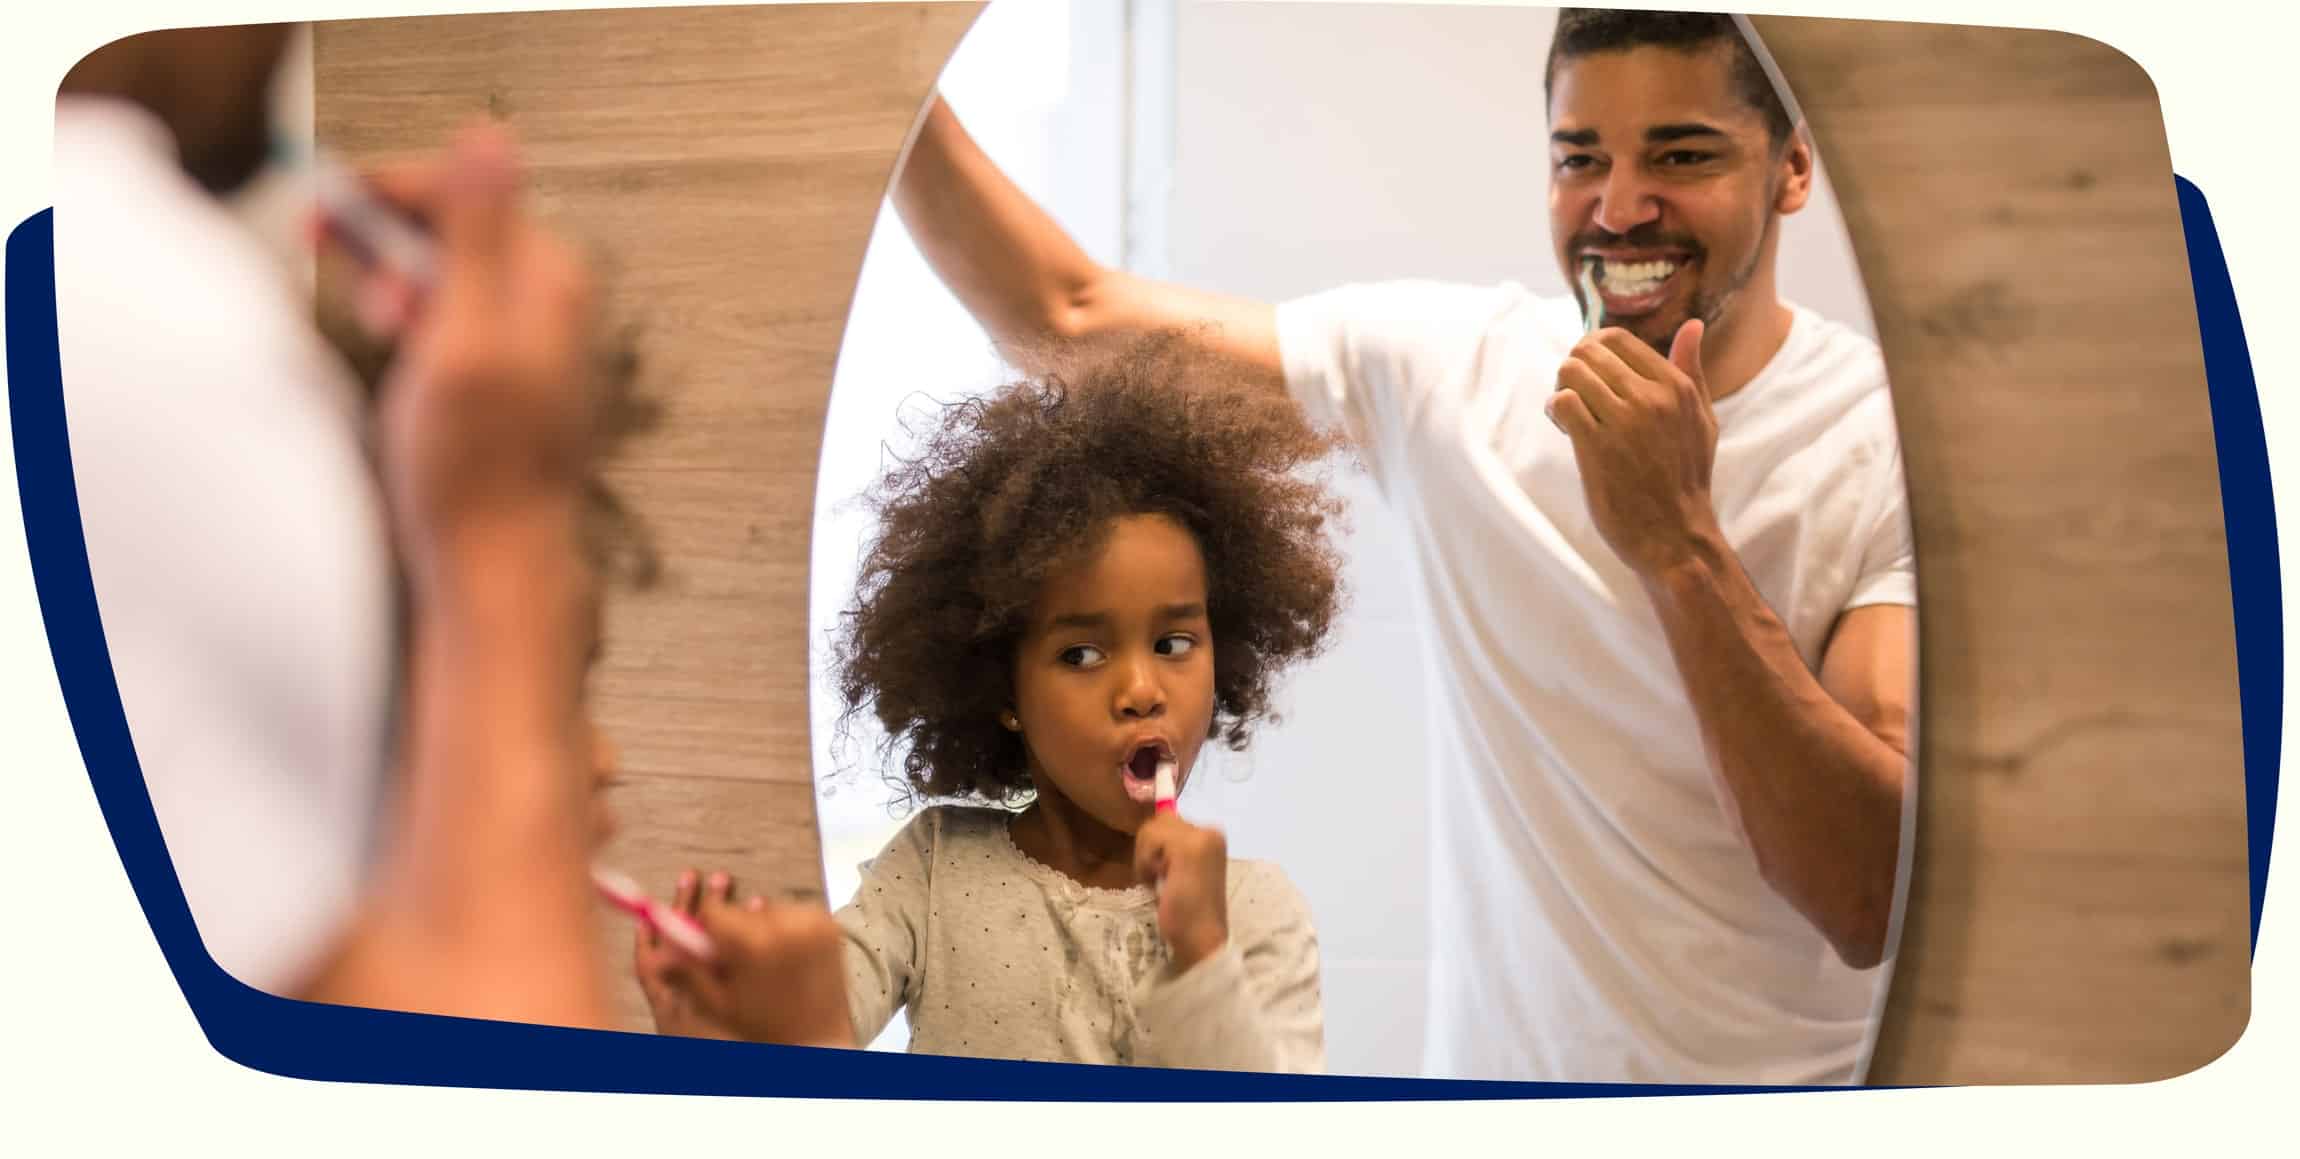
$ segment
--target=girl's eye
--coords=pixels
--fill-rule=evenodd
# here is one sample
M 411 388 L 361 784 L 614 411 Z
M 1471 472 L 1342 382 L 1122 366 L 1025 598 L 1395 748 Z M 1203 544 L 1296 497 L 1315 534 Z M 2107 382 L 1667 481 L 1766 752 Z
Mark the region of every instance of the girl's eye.
M 1065 649 L 1060 655 L 1061 662 L 1072 667 L 1089 667 L 1100 662 L 1103 657 L 1101 650 L 1089 645 L 1077 645 Z
M 1156 646 L 1158 653 L 1163 656 L 1173 657 L 1187 654 L 1194 649 L 1196 642 L 1191 636 L 1176 634 L 1161 639 Z

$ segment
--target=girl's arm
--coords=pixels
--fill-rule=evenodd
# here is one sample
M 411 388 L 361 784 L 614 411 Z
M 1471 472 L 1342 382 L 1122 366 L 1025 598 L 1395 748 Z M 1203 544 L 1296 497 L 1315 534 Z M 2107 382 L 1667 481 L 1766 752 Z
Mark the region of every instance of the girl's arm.
M 918 971 L 929 909 L 929 868 L 940 819 L 937 810 L 929 809 L 916 816 L 863 868 L 855 896 L 834 915 L 843 935 L 849 1011 L 857 1047 L 866 1047 L 915 996 L 921 982 Z
M 1154 975 L 1137 1004 L 1143 1035 L 1139 1059 L 1143 1064 L 1169 1067 L 1288 1073 L 1323 1073 L 1325 1066 L 1320 968 L 1315 930 L 1307 903 L 1277 867 L 1260 862 L 1232 862 L 1227 941 L 1219 950 L 1184 971 Z

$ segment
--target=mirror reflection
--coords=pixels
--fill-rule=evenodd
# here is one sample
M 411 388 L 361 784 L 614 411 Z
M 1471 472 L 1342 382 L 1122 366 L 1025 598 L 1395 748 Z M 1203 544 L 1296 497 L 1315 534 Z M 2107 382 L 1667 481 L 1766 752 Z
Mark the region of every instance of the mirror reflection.
M 1195 399 L 1283 399 L 1345 448 L 1324 485 L 1348 512 L 1332 533 L 1348 603 L 1323 629 L 1318 655 L 1293 667 L 1243 749 L 1214 743 L 1182 754 L 1180 816 L 1226 836 L 1234 870 L 1291 882 L 1314 934 L 1326 1067 L 1337 1072 L 1578 1081 L 1843 1083 L 1861 1075 L 1885 984 L 1914 707 L 1914 566 L 1892 409 L 1858 270 L 1809 133 L 1746 22 L 1711 14 L 1182 3 L 1167 38 L 1067 10 L 993 4 L 960 48 L 893 189 L 851 319 L 824 454 L 815 594 L 817 631 L 836 638 L 858 546 L 889 530 L 861 503 L 885 439 L 962 474 L 977 465 L 949 449 L 962 398 L 1018 405 L 1015 388 L 1047 341 L 1122 343 L 1175 327 L 1208 366 L 1176 370 Z M 1064 769 L 1067 737 L 1021 730 L 1002 767 L 1030 772 L 1030 796 L 973 795 L 1002 813 L 920 812 L 855 780 L 856 757 L 819 744 L 827 872 L 874 930 L 880 846 L 903 859 L 931 857 L 957 816 L 1008 831 L 983 845 L 1029 913 L 1082 915 L 1026 938 L 1065 953 L 1048 985 L 1133 994 L 1088 1021 L 1127 1028 L 1076 1049 L 1103 1060 L 1161 999 L 1159 975 L 1096 947 L 1157 944 L 1169 913 L 1141 892 L 1123 938 L 1073 888 L 1127 883 L 1105 848 L 1146 825 L 1147 805 L 1093 807 L 1133 781 L 1099 749 Z M 1268 1006 L 1227 1012 L 1242 1027 L 1294 1018 L 1300 951 L 1249 913 L 1230 929 Z M 918 718 L 887 709 L 849 666 L 843 691 L 880 710 L 865 771 L 917 754 Z M 1129 670 L 1109 640 L 1081 635 L 1107 680 L 1103 748 L 1127 743 Z M 1080 535 L 1081 568 L 1122 567 L 1122 519 Z M 973 1016 L 911 1006 L 910 1048 Z M 1123 100 L 1089 63 L 1124 53 L 1138 62 Z M 1212 589 L 1246 563 L 1205 557 L 1211 527 L 1191 527 Z M 1069 519 L 1092 518 L 1083 499 L 1030 490 Z M 1000 655 L 1033 631 L 1019 597 Z M 1016 81 L 1050 60 L 1066 91 Z M 1027 650 L 994 686 L 1022 696 Z M 1292 468 L 1290 440 L 1271 436 L 1269 468 Z M 963 909 L 931 888 L 908 904 Z M 984 539 L 984 558 L 1013 562 L 1003 541 Z M 1016 369 L 989 368 L 984 334 Z M 1226 420 L 1182 408 L 1176 426 Z M 1111 489 L 1136 468 L 1113 456 Z

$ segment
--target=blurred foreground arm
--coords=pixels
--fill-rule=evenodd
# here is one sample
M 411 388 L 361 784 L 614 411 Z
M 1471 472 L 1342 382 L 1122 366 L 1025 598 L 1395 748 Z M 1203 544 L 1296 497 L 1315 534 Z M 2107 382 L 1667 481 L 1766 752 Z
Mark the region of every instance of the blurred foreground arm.
M 437 233 L 441 280 L 419 304 L 401 288 L 367 286 L 369 300 L 406 302 L 400 333 L 400 353 L 380 396 L 381 467 L 398 555 L 409 583 L 412 620 L 402 770 L 381 860 L 356 920 L 303 996 L 323 1001 L 506 1020 L 607 1027 L 605 965 L 594 942 L 586 874 L 587 775 L 580 709 L 585 571 L 579 545 L 580 488 L 594 433 L 584 377 L 593 298 L 588 273 L 569 247 L 541 230 L 519 207 L 520 178 L 507 140 L 494 130 L 470 130 L 443 159 L 379 175 L 378 185 Z

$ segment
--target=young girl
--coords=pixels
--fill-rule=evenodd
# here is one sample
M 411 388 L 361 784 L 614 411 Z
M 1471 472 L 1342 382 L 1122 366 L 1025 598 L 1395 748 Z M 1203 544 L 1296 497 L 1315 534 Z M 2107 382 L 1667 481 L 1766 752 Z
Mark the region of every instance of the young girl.
M 664 1032 L 839 1044 L 870 1042 L 898 1011 L 908 1011 L 912 1051 L 1003 1058 L 1271 1071 L 1321 1071 L 1324 1057 L 1317 944 L 1306 902 L 1274 864 L 1228 858 L 1222 834 L 1155 807 L 1153 772 L 1171 759 L 1185 785 L 1207 740 L 1243 748 L 1281 669 L 1318 651 L 1338 606 L 1337 558 L 1325 535 L 1336 501 L 1297 471 L 1333 449 L 1281 395 L 1198 389 L 1243 372 L 1161 334 L 1091 361 L 1074 355 L 1033 379 L 952 408 L 920 456 L 891 470 L 876 496 L 881 523 L 843 634 L 838 677 L 848 713 L 873 712 L 902 760 L 890 777 L 909 797 L 965 802 L 925 808 L 866 866 L 855 897 L 835 918 L 757 899 L 733 908 L 726 878 L 682 879 L 678 902 L 699 913 L 721 945 L 708 965 L 642 940 L 636 969 Z M 845 1026 L 807 1019 L 809 1004 L 833 1002 L 843 973 Z

